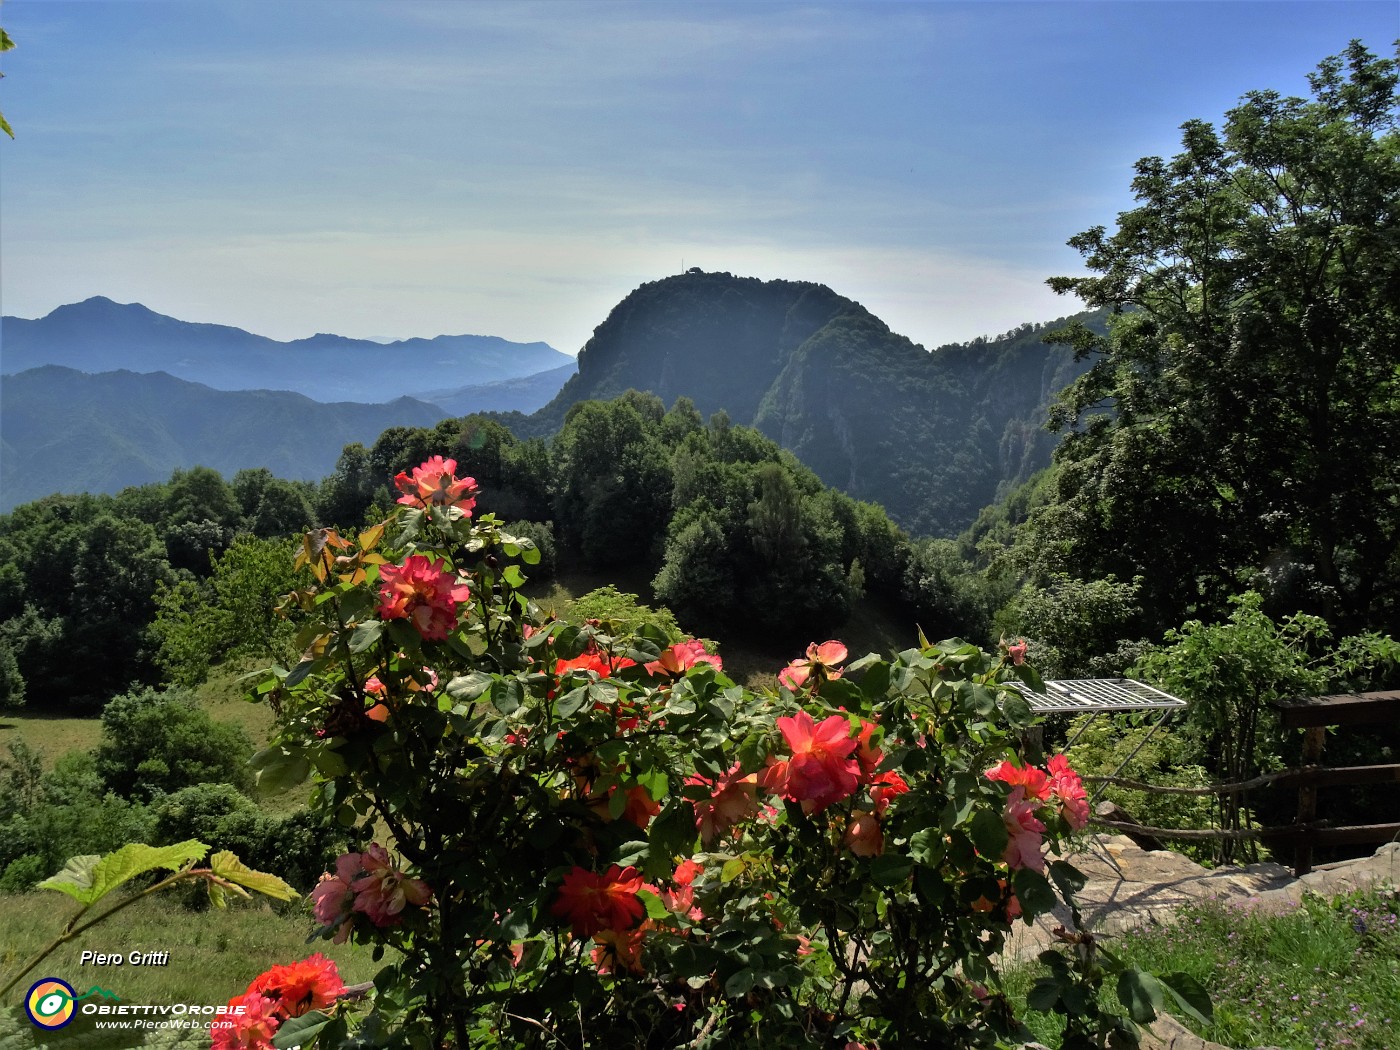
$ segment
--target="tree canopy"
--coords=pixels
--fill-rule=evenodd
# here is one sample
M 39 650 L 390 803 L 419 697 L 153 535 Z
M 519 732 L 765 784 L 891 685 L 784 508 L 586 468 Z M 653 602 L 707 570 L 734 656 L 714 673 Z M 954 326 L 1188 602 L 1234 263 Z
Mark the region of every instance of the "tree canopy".
M 1139 206 L 1120 215 L 1115 233 L 1096 226 L 1068 242 L 1082 253 L 1093 276 L 1052 278 L 1051 287 L 1113 312 L 1107 336 L 1073 325 L 1059 336 L 1094 365 L 1064 392 L 1051 423 L 1070 430 L 1057 452 L 1056 496 L 1032 517 L 1026 540 L 1043 575 L 1065 570 L 1085 578 L 1145 576 L 1141 604 L 1157 629 L 1202 612 L 1218 614 L 1243 583 L 1266 592 L 1277 609 L 1313 608 L 1339 625 L 1394 624 L 1400 608 L 1400 224 L 1400 138 L 1396 65 L 1354 42 L 1342 56 L 1326 59 L 1310 77 L 1311 99 L 1251 91 L 1219 128 L 1197 119 L 1184 125 L 1181 154 L 1138 161 L 1133 187 Z

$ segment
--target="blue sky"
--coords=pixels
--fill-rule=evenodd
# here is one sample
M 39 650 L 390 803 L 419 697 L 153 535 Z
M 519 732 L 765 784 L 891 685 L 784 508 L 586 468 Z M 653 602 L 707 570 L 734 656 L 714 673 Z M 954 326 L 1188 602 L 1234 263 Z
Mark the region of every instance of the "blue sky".
M 689 267 L 822 282 L 866 305 L 898 331 L 929 347 L 1070 313 L 1078 304 L 1049 293 L 1044 278 L 1080 269 L 1065 239 L 1128 208 L 1133 161 L 1175 151 L 1182 121 L 1219 118 L 1249 89 L 1307 94 L 1306 73 L 1354 38 L 1387 55 L 1400 31 L 1396 0 L 1293 2 L 651 3 L 320 0 L 2 1 L 0 19 L 18 46 L 4 56 L 0 103 L 18 138 L 0 141 L 0 310 L 28 318 L 97 293 L 190 320 L 232 324 L 282 339 L 324 331 L 375 338 L 471 332 L 546 342 L 573 354 L 614 304 L 640 283 Z

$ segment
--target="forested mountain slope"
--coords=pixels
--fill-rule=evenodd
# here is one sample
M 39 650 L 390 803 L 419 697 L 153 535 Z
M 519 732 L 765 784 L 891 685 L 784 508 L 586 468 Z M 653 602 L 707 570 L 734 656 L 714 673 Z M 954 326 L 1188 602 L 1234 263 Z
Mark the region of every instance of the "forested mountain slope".
M 344 445 L 353 442 L 371 443 L 389 426 L 430 426 L 443 415 L 438 407 L 404 397 L 387 404 L 321 404 L 297 393 L 263 390 L 221 391 L 159 373 L 144 375 L 122 370 L 92 375 L 52 365 L 5 377 L 0 389 L 0 512 L 54 492 L 114 493 L 127 486 L 166 480 L 174 468 L 207 465 L 228 476 L 243 468 L 264 467 L 283 478 L 313 480 L 331 472 Z
M 826 482 L 859 499 L 882 503 L 896 520 L 915 533 L 952 535 L 972 522 L 983 506 L 1048 463 L 1054 440 L 1041 426 L 1053 395 L 1083 371 L 1069 349 L 1043 343 L 1044 328 L 1028 325 L 1000 338 L 942 347 L 931 352 L 895 333 L 861 305 L 817 284 L 691 272 L 642 285 L 614 308 L 579 354 L 579 372 L 549 405 L 526 421 L 509 420 L 518 432 L 537 436 L 557 432 L 572 404 L 616 396 L 629 388 L 654 392 L 668 404 L 685 395 L 706 415 L 722 409 L 737 423 L 752 424 L 796 454 Z M 1101 328 L 1101 317 L 1084 317 Z

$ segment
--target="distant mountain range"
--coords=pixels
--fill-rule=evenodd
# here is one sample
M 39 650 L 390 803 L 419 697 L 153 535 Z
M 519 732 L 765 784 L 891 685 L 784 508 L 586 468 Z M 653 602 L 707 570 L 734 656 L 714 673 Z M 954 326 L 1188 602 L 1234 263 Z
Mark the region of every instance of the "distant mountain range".
M 793 452 L 828 483 L 859 499 L 881 503 L 903 526 L 919 534 L 954 534 L 972 522 L 983 507 L 1048 463 L 1056 438 L 1042 428 L 1048 405 L 1087 365 L 1075 362 L 1071 349 L 1042 342 L 1046 327 L 1027 324 L 1001 337 L 939 347 L 931 352 L 897 334 L 858 303 L 817 284 L 693 271 L 642 285 L 615 307 L 578 356 L 578 372 L 549 404 L 527 420 L 507 420 L 519 433 L 544 435 L 559 429 L 570 406 L 584 399 L 609 399 L 630 388 L 655 392 L 668 406 L 679 396 L 689 397 L 704 415 L 723 409 L 737 423 L 752 424 Z M 1078 315 L 1102 328 L 1102 315 Z
M 447 381 L 478 386 L 573 366 L 573 359 L 542 342 L 516 343 L 492 336 L 444 335 L 382 343 L 324 333 L 285 343 L 229 326 L 181 321 L 155 312 L 140 304 L 121 304 L 101 296 L 59 307 L 40 319 L 0 317 L 0 367 L 7 376 L 45 365 L 58 365 L 90 373 L 124 370 L 145 373 L 160 372 L 219 390 L 292 390 L 322 402 L 350 401 L 380 404 Z
M 877 502 L 914 534 L 952 535 L 969 525 L 982 508 L 1048 463 L 1056 438 L 1042 428 L 1049 402 L 1085 368 L 1068 349 L 1043 342 L 1046 326 L 1026 324 L 1003 336 L 928 350 L 895 333 L 864 307 L 822 285 L 694 271 L 641 285 L 613 308 L 575 361 L 542 343 L 516 344 L 492 337 L 444 336 L 382 344 L 330 335 L 282 343 L 226 326 L 193 324 L 99 298 L 60 308 L 40 320 L 2 319 L 4 383 L 0 385 L 0 512 L 55 490 L 114 492 L 127 485 L 166 479 L 173 468 L 203 464 L 227 473 L 258 465 L 290 479 L 328 475 L 346 442 L 370 444 L 389 426 L 430 426 L 443 418 L 492 411 L 522 436 L 553 434 L 579 400 L 612 398 L 629 389 L 652 391 L 668 405 L 688 396 L 705 416 L 723 409 L 735 423 L 752 424 L 789 449 L 830 484 L 859 499 Z M 288 388 L 298 393 L 242 389 L 251 385 Z M 1078 315 L 1101 328 L 1102 315 Z
M 391 426 L 433 426 L 444 414 L 437 406 L 405 397 L 386 404 L 318 403 L 300 394 L 283 391 L 221 391 L 159 373 L 147 374 L 119 371 L 91 375 L 55 365 L 6 376 L 0 387 L 0 513 L 56 491 L 114 493 L 127 486 L 167 480 L 174 468 L 205 465 L 229 477 L 242 468 L 265 467 L 284 478 L 317 480 L 331 472 L 345 443 L 370 443 Z

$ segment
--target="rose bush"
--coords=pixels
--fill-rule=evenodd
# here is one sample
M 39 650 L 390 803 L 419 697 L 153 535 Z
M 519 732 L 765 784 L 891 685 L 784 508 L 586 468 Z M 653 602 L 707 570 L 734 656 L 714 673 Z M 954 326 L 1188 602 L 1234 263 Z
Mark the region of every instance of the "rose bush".
M 280 737 L 254 760 L 263 787 L 277 789 L 314 775 L 314 799 L 364 847 L 335 861 L 313 898 L 322 937 L 372 942 L 387 958 L 367 1005 L 318 1002 L 278 1039 L 364 1047 L 975 1046 L 1015 1045 L 1026 1035 L 1001 996 L 995 960 L 1015 922 L 1046 913 L 1083 881 L 1059 853 L 1088 817 L 1083 788 L 1062 758 L 1021 752 L 1032 709 L 1004 677 L 1040 685 L 1015 649 L 991 655 L 956 640 L 851 661 L 840 642 L 815 643 L 784 671 L 776 694 L 753 693 L 727 678 L 718 655 L 647 628 L 625 637 L 605 621 L 573 625 L 544 616 L 520 591 L 535 551 L 489 514 L 473 518 L 476 484 L 437 458 L 395 480 L 405 495 L 388 519 L 350 540 L 328 529 L 307 535 L 298 559 L 318 581 L 287 599 L 305 655 L 293 668 L 271 668 L 251 690 L 279 713 Z M 1093 1045 L 1135 1039 L 1131 1023 L 1080 1000 L 1105 971 L 1076 947 L 1041 1000 Z

